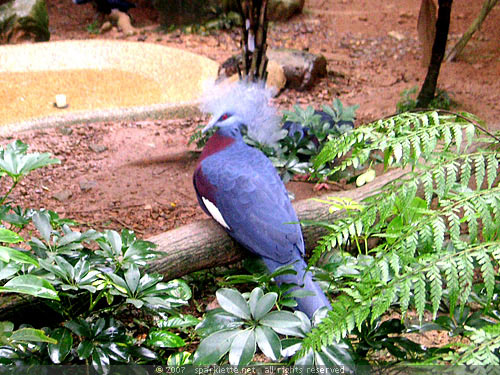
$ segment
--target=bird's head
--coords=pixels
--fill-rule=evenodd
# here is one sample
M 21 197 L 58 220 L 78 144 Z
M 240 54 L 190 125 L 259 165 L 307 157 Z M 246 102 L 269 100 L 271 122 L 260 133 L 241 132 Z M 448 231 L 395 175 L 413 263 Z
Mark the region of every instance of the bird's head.
M 202 110 L 212 114 L 212 119 L 203 130 L 203 133 L 214 127 L 220 129 L 219 133 L 224 132 L 229 133 L 241 131 L 242 125 L 247 128 L 249 137 L 261 143 L 270 145 L 274 145 L 283 135 L 280 124 L 280 119 L 276 112 L 276 109 L 269 103 L 271 96 L 271 91 L 265 88 L 262 83 L 239 82 L 214 86 L 207 90 L 202 101 Z
M 221 114 L 213 116 L 209 123 L 203 128 L 202 133 L 205 133 L 211 129 L 215 128 L 219 128 L 219 133 L 225 133 L 229 132 L 231 133 L 230 129 L 237 130 L 241 135 L 241 127 L 245 126 L 242 119 L 238 115 L 231 112 L 225 112 Z

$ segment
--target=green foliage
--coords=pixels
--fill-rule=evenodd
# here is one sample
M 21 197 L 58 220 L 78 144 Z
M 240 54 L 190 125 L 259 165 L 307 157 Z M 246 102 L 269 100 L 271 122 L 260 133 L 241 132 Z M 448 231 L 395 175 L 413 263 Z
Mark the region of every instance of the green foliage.
M 344 250 L 356 249 L 359 255 L 354 260 L 350 273 L 338 273 L 338 268 L 331 268 L 330 280 L 335 279 L 333 288 L 339 292 L 327 317 L 304 341 L 303 351 L 329 344 L 349 334 L 359 335 L 393 309 L 400 313 L 403 320 L 410 310 L 415 311 L 420 321 L 424 318 L 424 312 L 429 311 L 435 321 L 444 304 L 454 321 L 457 313 L 461 316 L 473 300 L 479 301 L 484 311 L 495 310 L 500 248 L 500 189 L 497 185 L 500 154 L 497 144 L 491 138 L 481 139 L 482 147 L 474 150 L 468 150 L 475 136 L 475 127 L 462 116 L 440 115 L 436 112 L 405 113 L 361 127 L 329 142 L 315 160 L 315 165 L 319 170 L 323 164 L 341 156 L 346 156 L 330 173 L 364 163 L 374 152 L 382 155 L 386 167 L 408 168 L 401 175 L 361 202 L 361 209 L 345 211 L 345 215 L 330 223 L 323 224 L 329 231 L 314 251 L 311 261 L 316 262 L 329 251 L 337 247 Z M 476 341 L 485 340 L 495 347 L 496 333 L 485 326 L 473 329 L 465 328 Z M 464 353 L 474 352 L 474 359 L 485 357 L 475 346 L 468 346 Z M 450 356 L 458 364 L 467 357 L 459 351 Z M 396 351 L 387 348 L 395 357 L 403 347 L 399 346 Z M 407 348 L 418 354 L 417 347 Z M 420 190 L 424 199 L 416 195 Z
M 404 90 L 401 94 L 401 100 L 397 103 L 396 108 L 398 113 L 401 113 L 414 110 L 417 108 L 417 104 L 416 100 L 418 88 L 417 86 L 412 87 L 412 88 Z M 450 97 L 447 91 L 438 88 L 434 97 L 429 104 L 429 109 L 443 109 L 447 110 L 456 104 Z
M 98 20 L 96 20 L 87 25 L 86 29 L 88 33 L 96 35 L 100 34 L 100 28 Z
M 268 357 L 275 361 L 281 357 L 282 344 L 278 334 L 281 329 L 292 329 L 300 326 L 302 322 L 296 315 L 285 311 L 271 311 L 276 304 L 278 294 L 271 292 L 266 294 L 259 288 L 255 288 L 246 298 L 236 290 L 224 288 L 218 290 L 216 294 L 221 308 L 210 311 L 205 318 L 196 328 L 198 332 L 203 338 L 194 356 L 194 363 L 200 365 L 208 365 L 216 363 L 228 353 L 228 360 L 231 365 L 244 366 L 251 362 L 257 347 Z
M 32 35 L 36 42 L 47 41 L 50 39 L 49 20 L 46 4 L 44 0 L 14 0 L 0 5 L 0 41 L 4 42 L 8 42 L 15 36 L 18 31 L 22 31 L 26 35 Z
M 92 366 L 98 373 L 107 373 L 112 363 L 145 363 L 159 358 L 151 349 L 180 347 L 186 344 L 177 332 L 166 333 L 160 329 L 151 330 L 149 340 L 133 339 L 134 330 L 145 330 L 143 325 L 130 324 L 128 315 L 133 311 L 142 314 L 146 322 L 161 318 L 168 319 L 171 330 L 197 324 L 197 319 L 179 316 L 177 308 L 186 305 L 191 296 L 191 289 L 182 279 L 163 282 L 163 275 L 146 272 L 142 267 L 157 256 L 153 243 L 138 239 L 132 231 L 124 230 L 120 233 L 110 230 L 102 232 L 91 230 L 80 232 L 72 228 L 75 223 L 47 210 L 27 210 L 4 203 L 20 180 L 32 171 L 59 162 L 46 153 L 27 153 L 27 146 L 18 140 L 0 149 L 0 176 L 11 186 L 0 200 L 0 292 L 29 296 L 44 303 L 52 310 L 54 321 L 60 320 L 64 327 L 36 329 L 22 324 L 16 331 L 12 322 L 0 322 L 0 363 L 9 365 L 85 363 Z M 27 242 L 20 233 L 31 233 L 31 239 Z M 171 361 L 189 362 L 188 358 L 180 357 Z M 167 334 L 171 344 L 167 346 Z

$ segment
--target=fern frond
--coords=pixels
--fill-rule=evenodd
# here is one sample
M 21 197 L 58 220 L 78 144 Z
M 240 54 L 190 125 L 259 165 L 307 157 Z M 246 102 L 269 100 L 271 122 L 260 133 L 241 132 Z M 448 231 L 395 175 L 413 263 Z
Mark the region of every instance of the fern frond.
M 496 353 L 500 347 L 500 323 L 481 328 L 465 327 L 471 343 L 462 346 L 454 353 L 449 353 L 445 359 L 450 361 L 453 366 L 461 365 L 478 366 L 477 368 L 486 369 L 491 365 L 495 366 L 493 369 L 493 374 L 500 363 L 500 359 Z
M 486 162 L 487 178 L 488 188 L 491 188 L 496 179 L 498 175 L 497 170 L 498 172 L 499 163 L 498 159 L 499 155 L 492 153 L 490 153 L 486 155 Z
M 435 319 L 438 311 L 442 296 L 443 292 L 441 274 L 440 270 L 436 264 L 432 265 L 427 273 L 427 280 L 430 284 L 430 300 L 432 305 L 432 309 L 433 319 Z
M 481 187 L 485 176 L 486 171 L 485 166 L 485 160 L 483 155 L 482 154 L 478 154 L 473 157 L 475 170 L 476 184 L 476 188 L 478 191 Z
M 475 259 L 476 258 L 480 266 L 481 273 L 485 286 L 486 291 L 487 303 L 491 301 L 493 295 L 493 291 L 495 286 L 495 271 L 489 255 L 484 249 L 480 249 L 475 255 Z
M 463 308 L 468 301 L 472 288 L 474 275 L 474 271 L 473 260 L 470 254 L 466 253 L 458 257 L 456 263 L 459 277 L 459 281 L 461 290 L 460 299 L 460 308 L 462 312 Z

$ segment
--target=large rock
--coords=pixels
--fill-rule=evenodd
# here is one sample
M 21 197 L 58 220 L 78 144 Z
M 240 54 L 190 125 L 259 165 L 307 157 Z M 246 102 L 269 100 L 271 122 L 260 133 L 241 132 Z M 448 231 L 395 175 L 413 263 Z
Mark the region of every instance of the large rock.
M 292 88 L 301 91 L 306 90 L 314 86 L 314 85 L 319 78 L 326 76 L 327 72 L 327 59 L 322 55 L 313 54 L 305 51 L 290 49 L 277 49 L 275 50 L 268 50 L 267 53 L 268 58 L 282 66 L 287 80 L 286 87 Z
M 293 15 L 301 13 L 304 6 L 305 0 L 270 0 L 268 5 L 267 16 L 270 21 L 285 21 L 292 17 Z
M 13 0 L 0 6 L 0 43 L 14 43 L 18 41 L 27 40 L 40 42 L 41 41 L 48 41 L 50 38 L 48 13 L 45 0 Z
M 286 80 L 286 87 L 301 91 L 309 89 L 314 86 L 319 78 L 326 76 L 327 72 L 327 60 L 323 55 L 310 53 L 305 51 L 290 49 L 277 49 L 275 50 L 267 49 L 267 56 L 269 60 L 268 69 L 268 80 L 271 79 L 270 85 L 276 87 L 279 92 L 283 87 L 284 82 L 283 78 Z M 218 81 L 222 81 L 226 78 L 236 75 L 238 70 L 237 66 L 241 63 L 241 55 L 236 55 L 231 57 L 220 66 L 218 74 Z M 284 74 L 284 77 L 280 77 Z

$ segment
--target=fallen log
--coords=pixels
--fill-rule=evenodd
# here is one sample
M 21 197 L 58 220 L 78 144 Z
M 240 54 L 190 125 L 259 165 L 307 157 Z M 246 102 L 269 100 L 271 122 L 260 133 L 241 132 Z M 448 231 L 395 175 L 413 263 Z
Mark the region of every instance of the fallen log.
M 224 266 L 243 259 L 248 253 L 232 240 L 222 228 L 209 218 L 148 238 L 148 240 L 158 245 L 157 250 L 162 254 L 148 266 L 149 271 L 165 274 L 165 280 L 171 280 L 193 272 L 218 266 Z M 7 295 L 0 297 L 0 321 L 7 320 L 16 324 L 29 323 L 36 327 L 41 327 L 56 323 L 62 319 L 57 312 L 50 309 L 42 300 L 20 295 Z M 323 199 L 329 196 L 342 197 L 360 201 L 375 193 L 379 188 L 404 174 L 403 170 L 394 170 L 380 176 L 370 183 L 356 189 L 338 192 L 330 192 L 318 198 Z M 293 204 L 300 220 L 333 221 L 341 216 L 342 212 L 330 213 L 328 205 L 312 199 L 298 201 Z M 305 226 L 303 231 L 306 249 L 313 249 L 318 240 L 325 234 L 325 229 L 319 226 Z M 86 301 L 80 301 L 82 306 Z

